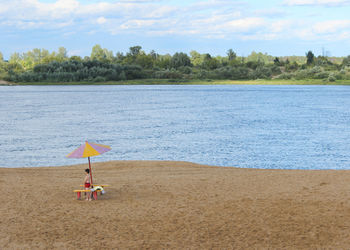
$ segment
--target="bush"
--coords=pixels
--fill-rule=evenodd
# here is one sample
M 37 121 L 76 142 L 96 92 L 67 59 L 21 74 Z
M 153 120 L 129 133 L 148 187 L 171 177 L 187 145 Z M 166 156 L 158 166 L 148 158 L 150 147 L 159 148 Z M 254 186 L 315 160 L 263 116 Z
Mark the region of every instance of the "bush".
M 321 73 L 316 73 L 313 78 L 316 79 L 327 79 L 329 77 L 329 73 L 327 72 L 319 72 Z
M 157 79 L 178 79 L 182 78 L 182 74 L 180 72 L 172 70 L 166 70 L 162 71 L 157 71 L 153 73 L 153 77 Z
M 337 81 L 338 80 L 342 80 L 344 75 L 343 75 L 339 73 L 334 73 L 334 75 Z
M 310 73 L 314 74 L 321 73 L 322 72 L 322 68 L 320 66 L 316 66 L 310 69 Z
M 98 76 L 92 80 L 95 82 L 105 82 L 106 80 L 107 79 L 101 76 Z
M 95 81 L 93 82 L 112 80 L 119 80 L 148 78 L 152 76 L 154 70 L 143 70 L 139 65 L 123 65 L 100 62 L 95 60 L 80 61 L 70 60 L 71 61 L 57 62 L 51 62 L 47 64 L 36 65 L 33 70 L 22 73 L 15 73 L 15 71 L 9 71 L 10 77 L 13 80 L 27 82 L 49 81 L 56 82 L 87 81 Z
M 117 79 L 115 80 L 123 80 L 121 81 L 127 80 L 126 76 L 124 71 L 122 71 L 119 75 Z
M 233 72 L 233 70 L 229 67 L 222 67 L 215 70 L 215 72 L 218 80 L 219 79 L 228 79 L 232 78 Z
M 185 74 L 189 74 L 193 72 L 192 71 L 191 67 L 187 66 L 182 66 L 178 69 L 181 73 Z
M 249 79 L 249 75 L 251 71 L 248 68 L 244 67 L 239 67 L 235 68 L 232 68 L 231 71 L 232 76 L 231 77 L 232 80 L 238 80 Z
M 263 66 L 258 66 L 255 71 L 250 72 L 248 76 L 250 80 L 251 79 L 266 79 L 270 78 L 272 74 L 271 69 L 268 68 Z
M 282 73 L 281 70 L 282 69 L 278 66 L 274 65 L 271 67 L 272 74 L 274 75 L 278 75 Z
M 336 80 L 336 78 L 334 74 L 332 73 L 331 73 L 328 78 L 328 81 L 331 82 L 335 82 Z
M 285 79 L 286 80 L 291 79 L 295 76 L 294 75 L 293 73 L 285 73 L 287 72 L 283 73 L 276 77 L 278 79 Z
M 306 79 L 308 78 L 312 78 L 313 74 L 310 70 L 306 69 L 304 69 L 302 70 L 296 71 L 295 74 L 295 78 L 298 80 Z

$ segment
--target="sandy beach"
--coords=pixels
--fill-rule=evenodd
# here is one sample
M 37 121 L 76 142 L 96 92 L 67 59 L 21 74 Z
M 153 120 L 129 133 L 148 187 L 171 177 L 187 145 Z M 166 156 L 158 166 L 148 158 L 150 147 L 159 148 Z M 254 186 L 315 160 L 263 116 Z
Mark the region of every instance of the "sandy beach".
M 102 163 L 93 163 L 94 183 L 109 184 L 105 194 L 96 201 L 77 200 L 73 190 L 78 189 L 84 178 L 84 170 L 88 164 L 59 167 L 27 168 L 0 168 L 0 185 L 2 192 L 0 231 L 0 249 L 166 249 L 259 249 L 264 248 L 277 249 L 350 248 L 350 171 L 264 170 L 206 166 L 186 162 L 154 161 L 114 161 Z

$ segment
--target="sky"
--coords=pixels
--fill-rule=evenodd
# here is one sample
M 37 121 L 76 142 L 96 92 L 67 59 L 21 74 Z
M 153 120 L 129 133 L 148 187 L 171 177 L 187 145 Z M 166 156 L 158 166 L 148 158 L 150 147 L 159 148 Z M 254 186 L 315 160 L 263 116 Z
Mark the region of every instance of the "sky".
M 152 49 L 161 54 L 180 52 L 188 53 L 192 50 L 213 55 L 226 55 L 227 49 L 232 49 L 240 56 L 247 56 L 253 51 L 265 53 L 275 56 L 288 56 L 295 55 L 304 56 L 310 49 L 315 55 L 346 56 L 350 54 L 350 0 L 194 0 L 95 0 L 0 0 L 0 51 L 7 60 L 13 52 L 23 53 L 38 47 L 53 52 L 62 46 L 67 49 L 69 55 L 88 56 L 95 43 L 114 52 L 127 52 L 130 46 L 140 45 L 148 54 Z

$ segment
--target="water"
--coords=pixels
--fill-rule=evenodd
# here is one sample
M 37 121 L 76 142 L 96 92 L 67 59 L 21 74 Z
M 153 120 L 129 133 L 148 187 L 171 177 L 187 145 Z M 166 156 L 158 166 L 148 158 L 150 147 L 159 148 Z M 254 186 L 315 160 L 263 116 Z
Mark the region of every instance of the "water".
M 86 140 L 112 146 L 112 151 L 92 158 L 92 162 L 112 160 L 167 160 L 188 161 L 212 165 L 252 168 L 296 169 L 350 169 L 350 88 L 345 86 L 222 86 L 4 86 L 0 88 L 0 167 L 52 166 L 86 163 L 87 159 L 69 159 L 64 157 Z

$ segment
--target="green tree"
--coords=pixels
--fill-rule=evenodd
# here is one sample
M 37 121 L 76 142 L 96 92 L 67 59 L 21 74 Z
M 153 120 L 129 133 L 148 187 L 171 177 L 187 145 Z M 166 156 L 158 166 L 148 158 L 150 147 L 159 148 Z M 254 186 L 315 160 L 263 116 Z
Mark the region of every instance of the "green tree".
M 306 54 L 307 62 L 306 61 L 307 65 L 310 65 L 314 63 L 314 59 L 315 57 L 312 51 L 308 51 Z
M 235 52 L 231 49 L 230 48 L 227 52 L 227 56 L 229 61 L 231 61 L 235 60 L 237 56 Z
M 260 52 L 258 53 L 254 51 L 252 51 L 252 53 L 247 57 L 247 61 L 252 61 L 266 63 L 273 63 L 274 57 L 271 56 L 266 53 L 264 54 Z
M 0 79 L 1 79 L 5 78 L 7 74 L 6 75 L 5 62 L 3 60 L 3 55 L 0 51 Z
M 208 70 L 212 70 L 217 68 L 218 66 L 218 61 L 214 58 L 212 58 L 210 54 L 206 53 L 208 54 L 205 54 L 203 62 L 201 65 L 201 67 Z
M 146 55 L 145 53 L 141 53 L 136 57 L 135 62 L 135 64 L 140 65 L 142 68 L 147 69 L 152 69 L 154 64 L 154 57 L 153 59 L 152 55 Z
M 159 55 L 156 61 L 155 62 L 155 66 L 160 68 L 163 69 L 170 69 L 171 65 L 171 60 L 172 58 L 170 54 L 165 54 L 167 55 Z
M 275 57 L 274 62 L 275 65 L 279 66 L 281 64 L 279 58 L 277 57 Z
M 149 55 L 155 60 L 157 59 L 159 55 L 153 50 L 152 50 Z
M 348 56 L 344 58 L 342 62 L 342 66 L 350 66 L 350 55 L 348 55 Z
M 123 64 L 136 64 L 136 60 L 138 56 L 145 53 L 141 50 L 143 48 L 140 46 L 134 46 L 129 48 L 129 51 L 123 59 Z
M 82 62 L 84 60 L 79 56 L 73 55 L 75 56 L 71 56 L 69 59 L 69 60 L 74 61 Z
M 125 58 L 124 54 L 121 52 L 117 52 L 115 58 L 115 62 L 121 64 L 123 63 L 123 61 Z
M 16 73 L 23 72 L 24 70 L 24 69 L 21 63 L 22 59 L 21 55 L 19 53 L 15 52 L 16 53 L 11 54 L 9 61 L 9 73 L 13 72 Z
M 191 66 L 191 61 L 187 54 L 180 52 L 179 54 L 178 52 L 174 54 L 171 59 L 170 64 L 171 67 L 177 69 L 180 67 L 184 66 Z
M 318 56 L 318 57 L 314 59 L 315 64 L 319 66 L 330 66 L 334 64 L 326 57 L 324 56 Z
M 106 49 L 104 49 L 98 44 L 96 44 L 92 49 L 92 51 L 90 56 L 91 60 L 96 60 L 102 62 L 112 62 L 113 60 L 113 52 Z
M 131 56 L 136 58 L 136 56 L 140 54 L 142 47 L 140 46 L 134 46 L 129 48 L 129 53 L 127 53 Z
M 105 59 L 104 56 L 105 58 L 104 52 L 102 48 L 99 44 L 97 44 L 93 46 L 90 57 L 92 61 L 93 60 L 96 60 L 101 61 Z
M 18 63 L 22 60 L 20 54 L 16 52 L 12 54 L 11 55 L 9 61 L 9 63 L 16 64 L 14 63 Z
M 202 64 L 203 60 L 202 56 L 201 55 L 201 54 L 196 51 L 192 50 L 190 53 L 191 59 L 190 57 L 191 63 L 195 66 L 200 66 Z
M 61 47 L 59 47 L 58 50 L 58 52 L 55 58 L 55 60 L 59 61 L 57 62 L 62 62 L 68 59 L 68 53 L 66 49 L 67 48 Z

